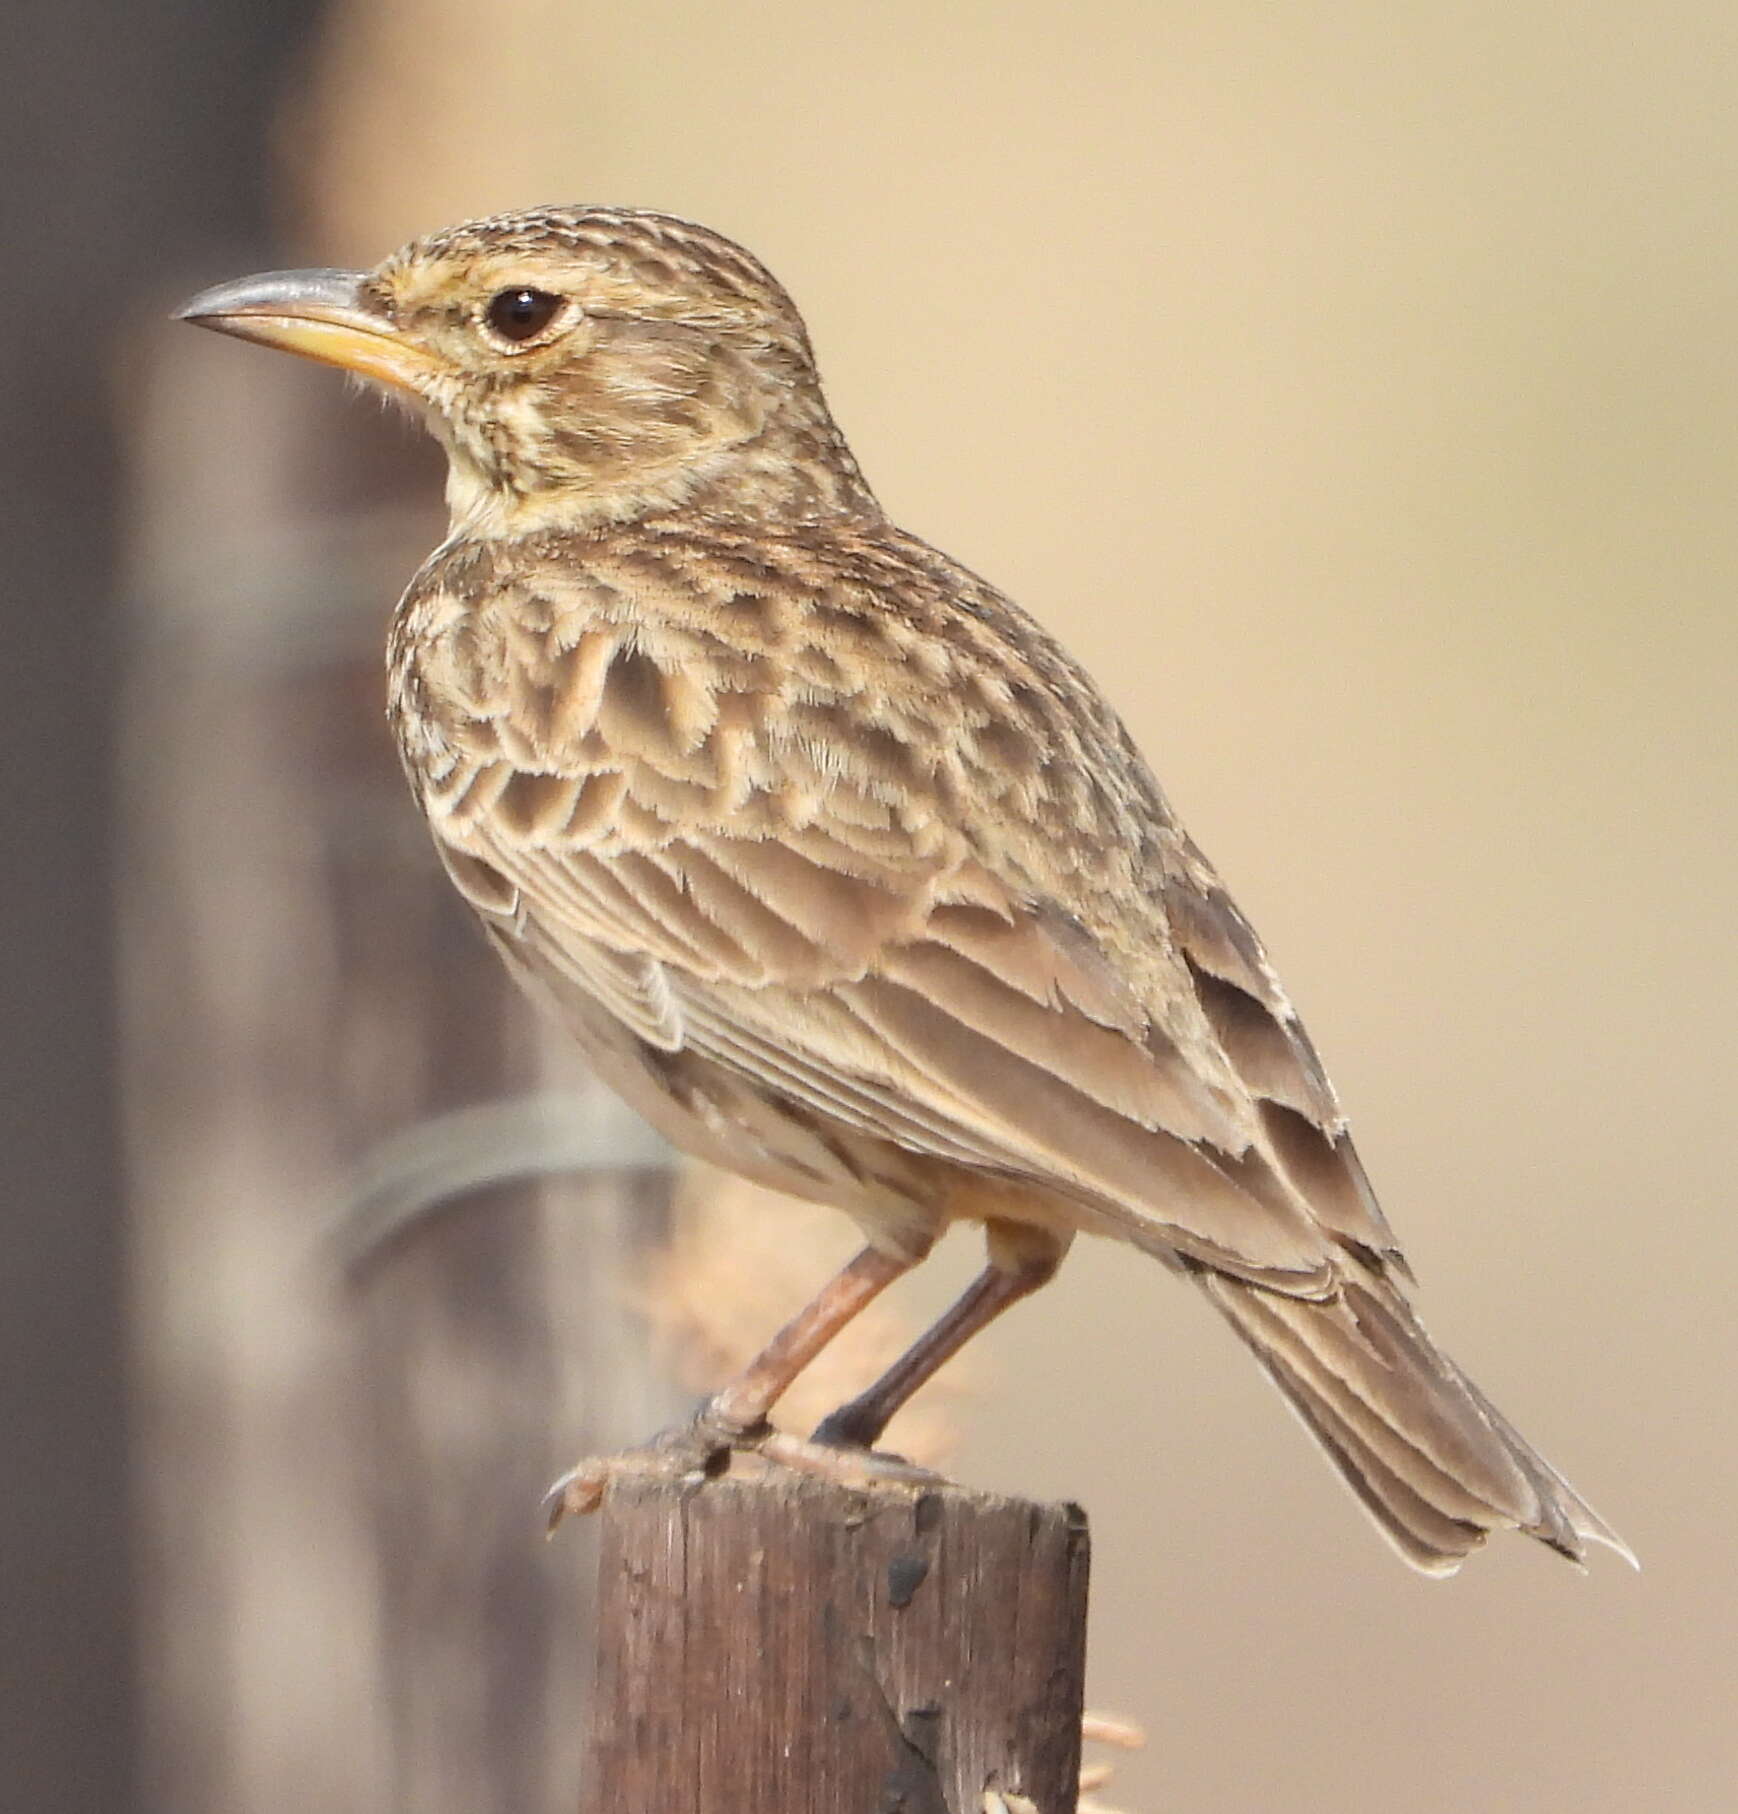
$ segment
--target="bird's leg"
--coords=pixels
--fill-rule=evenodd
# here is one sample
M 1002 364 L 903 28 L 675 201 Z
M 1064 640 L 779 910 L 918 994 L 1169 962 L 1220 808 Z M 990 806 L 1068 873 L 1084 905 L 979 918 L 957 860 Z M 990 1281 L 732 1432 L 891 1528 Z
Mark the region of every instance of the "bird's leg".
M 1027 1224 L 993 1223 L 988 1228 L 989 1264 L 957 1301 L 872 1386 L 827 1417 L 814 1432 L 810 1443 L 826 1449 L 871 1449 L 895 1414 L 933 1374 L 997 1316 L 1053 1278 L 1067 1249 L 1067 1238 Z M 802 1466 L 796 1455 L 781 1451 L 774 1458 Z
M 708 1399 L 699 1415 L 712 1426 L 738 1439 L 763 1424 L 777 1400 L 818 1354 L 857 1315 L 889 1285 L 916 1262 L 867 1246 L 820 1290 L 814 1299 L 778 1332 L 748 1367 Z
M 866 1246 L 783 1328 L 742 1372 L 702 1403 L 692 1419 L 663 1433 L 644 1446 L 621 1455 L 589 1458 L 556 1482 L 545 1498 L 551 1529 L 568 1513 L 581 1514 L 596 1510 L 612 1477 L 631 1468 L 703 1480 L 723 1470 L 733 1449 L 759 1448 L 770 1434 L 766 1420 L 777 1399 L 842 1328 L 921 1257 L 894 1255 Z

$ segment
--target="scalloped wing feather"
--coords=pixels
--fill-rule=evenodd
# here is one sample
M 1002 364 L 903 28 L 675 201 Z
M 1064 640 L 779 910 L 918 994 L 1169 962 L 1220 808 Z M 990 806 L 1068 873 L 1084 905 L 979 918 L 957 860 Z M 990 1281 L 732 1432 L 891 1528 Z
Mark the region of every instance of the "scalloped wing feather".
M 914 1151 L 1049 1187 L 1140 1242 L 1309 1294 L 1328 1288 L 1341 1240 L 1386 1253 L 1394 1247 L 1347 1140 L 1331 1089 L 1254 937 L 1126 747 L 1065 749 L 1066 738 L 1121 729 L 1065 690 L 1086 685 L 1050 651 L 1023 684 L 972 666 L 960 648 L 920 647 L 907 624 L 903 690 L 863 684 L 864 663 L 891 635 L 846 587 L 799 621 L 828 646 L 739 647 L 702 591 L 581 591 L 563 567 L 538 609 L 479 610 L 450 638 L 446 698 L 462 701 L 424 800 L 454 879 L 552 994 L 579 989 L 657 1050 L 692 1049 L 814 1112 Z M 1121 792 L 1081 792 L 1081 775 L 1120 775 Z M 989 784 L 998 824 L 969 823 Z M 780 632 L 762 611 L 753 635 L 771 642 Z

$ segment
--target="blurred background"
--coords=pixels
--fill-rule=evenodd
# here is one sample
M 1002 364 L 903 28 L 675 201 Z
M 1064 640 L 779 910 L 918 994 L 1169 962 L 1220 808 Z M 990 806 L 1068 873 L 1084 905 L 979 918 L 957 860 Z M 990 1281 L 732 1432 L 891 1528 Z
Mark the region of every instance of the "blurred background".
M 842 1226 L 671 1171 L 656 1147 L 547 1048 L 434 876 L 382 726 L 379 644 L 395 590 L 442 529 L 435 450 L 331 375 L 167 322 L 192 288 L 272 264 L 369 265 L 406 238 L 470 215 L 558 199 L 648 204 L 707 221 L 760 252 L 805 308 L 837 413 L 890 512 L 1011 590 L 1097 671 L 1272 950 L 1334 1073 L 1444 1342 L 1635 1544 L 1642 1576 L 1601 1555 L 1589 1580 L 1518 1539 L 1496 1544 L 1447 1587 L 1410 1577 L 1377 1541 L 1222 1327 L 1127 1250 L 1078 1250 L 1056 1285 L 993 1332 L 906 1437 L 975 1484 L 1084 1502 L 1096 1533 L 1092 1696 L 1148 1728 L 1112 1795 L 1133 1814 L 1178 1810 L 1720 1810 L 1738 1803 L 1732 1145 L 1738 522 L 1738 16 L 1723 4 L 1130 4 L 597 6 L 566 0 L 144 0 L 123 10 L 75 0 L 3 22 L 5 606 L 5 1252 L 0 1264 L 0 1733 L 9 1806 L 260 1814 L 285 1808 L 556 1811 L 576 1794 L 593 1535 L 538 1540 L 537 1492 L 584 1448 L 642 1435 L 800 1299 L 850 1241 Z M 840 1366 L 865 1371 L 974 1267 L 957 1236 Z

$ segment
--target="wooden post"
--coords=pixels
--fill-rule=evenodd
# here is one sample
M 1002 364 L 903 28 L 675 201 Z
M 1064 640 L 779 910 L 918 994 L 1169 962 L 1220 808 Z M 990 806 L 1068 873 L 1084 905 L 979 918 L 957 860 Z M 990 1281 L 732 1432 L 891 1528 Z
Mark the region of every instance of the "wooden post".
M 948 1485 L 860 1493 L 789 1472 L 739 1467 L 699 1489 L 633 1476 L 613 1488 L 599 1516 L 598 1656 L 584 1814 L 983 1814 L 987 1792 L 1026 1797 L 1039 1814 L 1074 1814 L 1079 1773 L 1089 1542 L 1081 1509 L 971 1493 Z
M 434 863 L 381 719 L 383 618 L 396 589 L 440 533 L 439 474 L 403 464 L 441 456 L 285 361 L 253 360 L 165 321 L 155 378 L 138 401 L 140 563 L 128 690 L 124 960 L 132 1183 L 134 1493 L 129 1514 L 140 1565 L 140 1682 L 150 1803 L 184 1814 L 268 1814 L 277 1809 L 414 1809 L 416 1814 L 539 1814 L 571 1804 L 583 1762 L 572 1688 L 589 1664 L 588 1606 L 574 1606 L 571 1557 L 539 1541 L 537 1500 L 577 1451 L 627 1442 L 677 1412 L 680 1395 L 653 1371 L 629 1293 L 664 1224 L 670 1179 L 624 1109 L 562 1062 Z M 573 1176 L 536 1178 L 561 1129 Z M 427 501 L 398 515 L 378 508 L 397 489 Z M 413 1209 L 457 1198 L 464 1210 L 416 1221 Z M 0 1806 L 36 1806 L 2 1778 Z M 247 268 L 227 253 L 204 272 Z M 359 1247 L 374 1263 L 344 1276 Z M 84 1805 L 133 1806 L 119 1793 Z

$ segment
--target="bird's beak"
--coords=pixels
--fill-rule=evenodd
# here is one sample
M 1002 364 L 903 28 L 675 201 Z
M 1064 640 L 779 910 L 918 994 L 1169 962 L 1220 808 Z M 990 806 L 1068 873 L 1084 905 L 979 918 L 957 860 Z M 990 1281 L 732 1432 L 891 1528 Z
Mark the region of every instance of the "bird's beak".
M 361 274 L 339 270 L 318 269 L 269 273 L 239 279 L 201 292 L 176 312 L 177 318 L 339 367 L 398 388 L 415 391 L 440 366 L 433 357 L 407 340 L 390 320 L 363 300 Z

